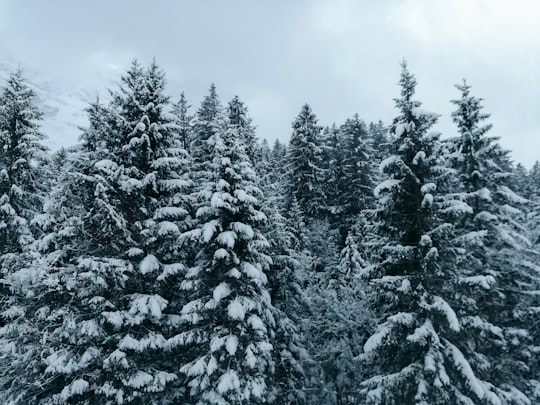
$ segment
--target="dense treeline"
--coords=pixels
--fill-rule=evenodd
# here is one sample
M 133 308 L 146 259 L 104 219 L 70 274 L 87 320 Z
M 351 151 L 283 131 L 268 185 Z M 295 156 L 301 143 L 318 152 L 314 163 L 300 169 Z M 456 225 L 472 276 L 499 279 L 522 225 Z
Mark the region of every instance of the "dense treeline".
M 223 105 L 214 86 L 194 113 L 184 93 L 174 103 L 165 93 L 165 74 L 154 62 L 143 68 L 135 60 L 105 104 L 98 100 L 87 107 L 89 126 L 81 130 L 79 145 L 49 154 L 39 127 L 41 114 L 20 69 L 11 75 L 0 96 L 0 401 L 4 404 L 398 404 L 532 404 L 540 402 L 540 162 L 529 171 L 513 163 L 490 132 L 489 117 L 467 83 L 458 84 L 452 117 L 457 129 L 443 139 L 432 128 L 439 116 L 422 109 L 415 97 L 416 80 L 403 63 L 396 103 L 397 115 L 391 124 L 365 122 L 356 114 L 341 125 L 321 126 L 309 105 L 304 105 L 293 122 L 289 144 L 260 142 L 246 106 L 238 97 Z

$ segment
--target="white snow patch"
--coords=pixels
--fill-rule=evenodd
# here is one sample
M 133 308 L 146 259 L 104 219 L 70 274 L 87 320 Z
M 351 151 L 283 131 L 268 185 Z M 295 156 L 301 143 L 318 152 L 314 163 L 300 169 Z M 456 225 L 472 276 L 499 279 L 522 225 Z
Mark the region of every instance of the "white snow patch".
M 399 156 L 393 155 L 391 155 L 382 161 L 379 166 L 379 172 L 383 174 L 387 167 L 394 164 L 396 161 L 401 160 Z
M 161 236 L 172 234 L 175 235 L 179 235 L 180 233 L 178 226 L 175 223 L 167 221 L 164 221 L 159 223 L 158 235 Z
M 421 151 L 417 152 L 412 161 L 412 164 L 417 165 L 423 161 L 424 161 L 426 157 L 426 153 L 424 151 Z
M 231 249 L 234 247 L 236 239 L 237 239 L 237 235 L 235 232 L 231 231 L 224 231 L 219 234 L 217 238 L 217 241 L 224 246 Z
M 217 392 L 221 394 L 231 390 L 239 390 L 240 386 L 240 381 L 237 374 L 234 370 L 229 370 L 219 378 L 219 382 L 217 388 Z
M 216 303 L 217 303 L 222 299 L 230 295 L 231 291 L 229 285 L 225 282 L 221 282 L 213 291 L 213 298 Z
M 393 179 L 389 179 L 382 182 L 374 188 L 374 196 L 379 199 L 381 192 L 391 191 L 390 190 L 399 185 L 401 181 L 399 180 Z
M 230 356 L 234 356 L 236 352 L 238 345 L 238 338 L 234 335 L 230 335 L 226 340 L 225 347 Z
M 487 290 L 492 288 L 490 287 L 496 283 L 496 282 L 495 278 L 493 276 L 489 275 L 486 276 L 482 275 L 479 275 L 475 276 L 467 277 L 460 279 L 460 283 L 465 284 L 478 286 Z
M 228 306 L 228 314 L 231 319 L 236 320 L 243 320 L 245 317 L 246 310 L 237 297 L 236 299 L 231 302 Z
M 151 273 L 157 270 L 159 270 L 160 266 L 160 264 L 158 260 L 154 255 L 150 254 L 148 254 L 141 262 L 139 266 L 139 271 L 140 269 L 141 274 L 146 274 Z

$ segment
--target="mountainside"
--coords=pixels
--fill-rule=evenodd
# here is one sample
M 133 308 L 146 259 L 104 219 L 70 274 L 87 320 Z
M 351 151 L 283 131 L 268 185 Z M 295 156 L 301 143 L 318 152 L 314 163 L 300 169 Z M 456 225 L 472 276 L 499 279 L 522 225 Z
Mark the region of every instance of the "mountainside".
M 40 110 L 44 113 L 43 120 L 41 124 L 42 131 L 48 138 L 44 143 L 53 151 L 63 147 L 71 146 L 77 142 L 80 132 L 78 127 L 87 125 L 87 119 L 84 110 L 92 100 L 96 97 L 95 92 L 82 87 L 73 89 L 63 87 L 58 83 L 56 83 L 34 71 L 23 66 L 24 74 L 30 87 L 34 90 L 37 96 L 35 101 Z M 6 62 L 0 62 L 0 88 L 3 88 L 10 73 L 16 70 L 17 65 Z

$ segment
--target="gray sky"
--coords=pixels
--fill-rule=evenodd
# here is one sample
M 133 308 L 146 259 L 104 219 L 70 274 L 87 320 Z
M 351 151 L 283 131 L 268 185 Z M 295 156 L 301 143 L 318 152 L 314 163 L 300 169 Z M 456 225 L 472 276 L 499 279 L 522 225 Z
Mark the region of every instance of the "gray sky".
M 460 97 L 453 85 L 466 77 L 474 95 L 484 98 L 485 111 L 492 114 L 493 134 L 501 137 L 503 146 L 512 150 L 514 159 L 530 167 L 540 155 L 540 2 L 533 0 L 371 0 L 294 0 L 162 1 L 120 0 L 0 0 L 0 62 L 19 63 L 29 71 L 36 71 L 48 81 L 73 89 L 81 87 L 102 91 L 124 72 L 134 57 L 146 64 L 154 57 L 168 75 L 168 91 L 175 99 L 183 89 L 195 109 L 213 81 L 224 103 L 237 93 L 246 103 L 262 138 L 286 140 L 290 137 L 290 124 L 305 102 L 309 102 L 322 125 L 339 124 L 356 112 L 366 121 L 381 119 L 388 124 L 395 113 L 393 99 L 398 96 L 399 63 L 404 57 L 418 80 L 417 95 L 425 109 L 442 114 L 438 128 L 446 136 L 452 136 L 455 130 L 449 117 L 455 107 L 448 100 Z M 61 143 L 68 143 L 76 138 L 76 134 L 64 134 Z M 61 134 L 47 134 L 53 139 Z

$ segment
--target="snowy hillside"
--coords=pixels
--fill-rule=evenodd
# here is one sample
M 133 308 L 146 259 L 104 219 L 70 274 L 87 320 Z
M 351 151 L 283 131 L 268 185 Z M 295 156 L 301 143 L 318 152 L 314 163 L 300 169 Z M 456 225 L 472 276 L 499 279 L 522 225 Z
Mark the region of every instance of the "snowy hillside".
M 53 151 L 58 149 L 63 146 L 65 147 L 73 145 L 78 141 L 79 133 L 78 126 L 85 126 L 87 122 L 86 115 L 84 111 L 90 101 L 95 98 L 95 90 L 91 91 L 81 87 L 73 89 L 63 87 L 58 83 L 54 82 L 34 71 L 23 66 L 24 73 L 28 81 L 29 86 L 37 93 L 36 101 L 39 108 L 44 114 L 43 121 L 41 124 L 42 132 L 49 138 L 44 142 Z M 9 77 L 10 73 L 16 70 L 17 65 L 5 62 L 0 62 L 0 87 L 4 87 L 6 79 Z

